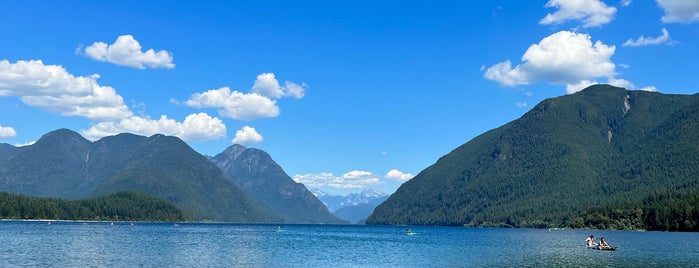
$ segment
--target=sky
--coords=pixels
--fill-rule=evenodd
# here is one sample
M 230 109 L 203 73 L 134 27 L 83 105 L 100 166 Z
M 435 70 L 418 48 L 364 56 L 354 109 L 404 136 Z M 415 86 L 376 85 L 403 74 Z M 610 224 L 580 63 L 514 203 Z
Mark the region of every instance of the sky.
M 46 133 L 63 127 L 74 130 L 91 140 L 126 132 L 147 136 L 159 133 L 179 137 L 200 153 L 213 156 L 235 143 L 266 151 L 296 181 L 331 194 L 347 194 L 372 189 L 389 194 L 450 151 L 481 134 L 518 118 L 544 99 L 571 94 L 595 83 L 606 83 L 634 90 L 645 90 L 671 94 L 696 94 L 699 90 L 699 0 L 669 0 L 431 1 L 79 1 L 0 0 L 0 142 L 18 146 L 30 145 Z

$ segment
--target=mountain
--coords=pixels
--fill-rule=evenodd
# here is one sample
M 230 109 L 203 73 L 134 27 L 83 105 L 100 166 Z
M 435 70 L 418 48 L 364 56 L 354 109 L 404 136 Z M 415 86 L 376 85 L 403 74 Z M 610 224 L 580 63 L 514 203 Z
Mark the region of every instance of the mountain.
M 380 193 L 370 189 L 363 191 L 359 193 L 353 193 L 346 195 L 332 195 L 324 192 L 320 190 L 314 190 L 313 194 L 318 197 L 319 200 L 323 202 L 330 212 L 334 212 L 342 208 L 346 207 L 372 203 L 374 200 L 379 199 L 383 197 L 387 197 L 388 195 L 384 193 Z
M 272 209 L 282 217 L 283 222 L 292 223 L 346 223 L 330 213 L 324 205 L 302 184 L 294 182 L 271 157 L 268 153 L 258 149 L 249 148 L 236 144 L 229 147 L 210 159 L 222 170 L 229 180 Z
M 634 206 L 658 192 L 696 191 L 699 186 L 699 95 L 671 95 L 652 92 L 632 91 L 607 85 L 595 85 L 574 94 L 544 100 L 518 119 L 476 137 L 455 149 L 405 183 L 366 220 L 368 224 L 462 225 L 473 226 L 509 226 L 522 227 L 565 226 L 593 208 L 626 204 Z
M 353 224 L 361 224 L 365 221 L 368 216 L 372 214 L 376 207 L 390 197 L 387 195 L 383 195 L 385 196 L 378 197 L 372 200 L 367 203 L 360 203 L 355 205 L 347 206 L 341 208 L 335 211 L 333 214 L 340 218 L 348 221 Z
M 0 143 L 0 158 L 2 158 L 11 154 L 16 150 L 17 150 L 17 147 L 14 146 L 9 144 L 4 143 Z
M 388 195 L 384 193 L 380 193 L 370 189 L 362 191 L 361 193 L 354 193 L 347 195 L 331 195 L 319 190 L 314 190 L 313 194 L 319 198 L 334 215 L 351 223 L 355 224 L 367 218 L 373 211 L 375 207 L 388 198 Z
M 146 137 L 129 134 L 122 134 L 103 138 L 92 143 L 77 133 L 67 129 L 60 129 L 43 135 L 36 143 L 11 150 L 4 158 L 0 158 L 0 190 L 36 197 L 49 197 L 70 199 L 103 196 L 125 190 L 139 191 L 169 201 L 186 210 L 197 220 L 206 220 L 240 222 L 261 222 L 280 221 L 279 217 L 268 208 L 229 181 L 218 167 L 211 163 L 208 158 L 196 152 L 178 138 L 160 135 Z

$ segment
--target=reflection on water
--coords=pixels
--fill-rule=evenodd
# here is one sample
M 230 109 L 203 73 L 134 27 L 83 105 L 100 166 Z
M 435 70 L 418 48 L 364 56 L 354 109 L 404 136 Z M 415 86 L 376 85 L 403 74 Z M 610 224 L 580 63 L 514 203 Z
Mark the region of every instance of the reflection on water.
M 33 267 L 135 267 L 367 267 L 586 267 L 699 267 L 699 233 L 669 233 L 655 232 L 510 229 L 440 227 L 409 227 L 420 234 L 405 235 L 406 227 L 378 226 L 284 225 L 285 232 L 276 232 L 277 225 L 211 224 L 138 223 L 132 226 L 127 223 L 101 223 L 55 222 L 50 225 L 44 222 L 0 221 L 0 267 L 28 266 Z M 616 252 L 589 250 L 583 246 L 583 240 L 592 233 L 597 237 L 605 236 L 612 245 L 620 247 Z

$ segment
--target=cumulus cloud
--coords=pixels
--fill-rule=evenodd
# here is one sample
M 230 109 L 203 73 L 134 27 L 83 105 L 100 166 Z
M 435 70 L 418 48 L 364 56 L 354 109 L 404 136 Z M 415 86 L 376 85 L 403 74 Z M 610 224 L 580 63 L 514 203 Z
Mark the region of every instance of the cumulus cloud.
M 91 45 L 85 48 L 84 53 L 86 56 L 94 60 L 113 63 L 119 65 L 142 69 L 147 67 L 154 68 L 166 68 L 171 69 L 175 67 L 172 54 L 165 50 L 156 51 L 152 49 L 143 52 L 140 43 L 131 35 L 120 35 L 113 44 L 107 44 L 103 42 L 95 42 Z M 78 52 L 82 51 L 79 47 Z
M 187 106 L 195 108 L 218 108 L 218 111 L 221 116 L 242 120 L 251 120 L 268 117 L 275 117 L 280 114 L 280 110 L 275 101 L 265 96 L 255 93 L 243 93 L 236 91 L 231 91 L 229 87 L 223 87 L 218 89 L 214 89 L 201 93 L 195 93 L 185 103 Z
M 665 15 L 661 18 L 662 22 L 667 23 L 691 23 L 699 20 L 699 1 L 693 0 L 656 0 L 658 5 L 665 10 Z
M 259 143 L 263 141 L 263 137 L 257 132 L 255 128 L 249 126 L 245 126 L 237 131 L 235 136 L 232 142 L 235 144 L 240 144 L 246 146 Z
M 664 28 L 662 30 L 662 34 L 659 36 L 654 38 L 652 37 L 648 37 L 642 36 L 635 40 L 631 39 L 629 39 L 622 45 L 625 46 L 633 46 L 635 47 L 640 46 L 657 45 L 670 42 L 670 36 L 668 31 Z
M 523 63 L 513 67 L 510 61 L 501 62 L 486 69 L 484 77 L 507 86 L 525 85 L 540 81 L 547 81 L 559 84 L 574 84 L 586 79 L 601 77 L 613 77 L 615 73 L 615 64 L 610 60 L 615 51 L 615 47 L 606 45 L 599 40 L 593 44 L 589 35 L 567 31 L 560 31 L 542 39 L 538 44 L 531 45 L 521 58 Z
M 323 173 L 299 175 L 298 174 L 293 176 L 294 181 L 304 184 L 307 188 L 317 188 L 326 187 L 340 189 L 356 189 L 367 188 L 372 185 L 380 184 L 381 182 L 378 176 L 370 172 L 354 170 L 344 174 L 341 176 L 336 176 L 332 173 Z
M 392 169 L 387 173 L 385 177 L 388 179 L 390 179 L 405 182 L 403 181 L 407 181 L 413 178 L 414 177 L 413 175 L 409 173 L 405 173 L 401 171 L 396 169 Z
M 22 102 L 28 105 L 39 107 L 48 111 L 66 116 L 80 116 L 95 120 L 113 120 L 127 117 L 133 114 L 124 103 L 123 98 L 117 94 L 113 87 L 99 85 L 97 81 L 100 75 L 82 76 L 74 76 L 61 66 L 57 65 L 45 65 L 41 60 L 19 61 L 12 63 L 3 59 L 0 63 L 0 97 L 7 96 L 18 96 Z
M 189 114 L 182 123 L 163 115 L 158 120 L 137 116 L 133 116 L 116 121 L 100 122 L 85 130 L 80 131 L 82 135 L 89 139 L 94 140 L 107 136 L 115 135 L 126 132 L 146 136 L 157 134 L 176 136 L 185 141 L 201 141 L 212 140 L 225 137 L 226 133 L 226 127 L 220 119 L 212 117 L 205 113 Z
M 258 75 L 256 80 L 251 90 L 252 93 L 256 93 L 270 98 L 277 99 L 284 97 L 293 97 L 299 99 L 303 97 L 305 92 L 304 86 L 298 85 L 292 82 L 288 81 L 285 82 L 285 86 L 281 86 L 273 73 L 263 73 Z
M 85 137 L 94 139 L 126 132 L 149 136 L 155 134 L 175 135 L 186 141 L 196 141 L 211 140 L 226 137 L 226 127 L 220 119 L 212 117 L 204 113 L 192 114 L 186 117 L 183 122 L 178 122 L 164 115 L 158 120 L 137 116 L 125 105 L 123 99 L 114 88 L 98 84 L 99 75 L 83 76 L 74 76 L 61 66 L 57 65 L 46 65 L 40 60 L 10 62 L 3 59 L 0 63 L 0 97 L 17 96 L 23 103 L 65 116 L 80 116 L 98 122 L 88 129 L 81 131 Z
M 14 128 L 0 125 L 0 140 L 3 140 L 12 138 L 16 136 L 17 134 Z
M 617 10 L 616 8 L 607 6 L 605 3 L 599 0 L 551 0 L 546 3 L 545 7 L 550 8 L 558 8 L 556 12 L 548 14 L 538 22 L 543 25 L 558 24 L 571 20 L 581 20 L 583 23 L 583 27 L 592 27 L 599 26 L 611 22 Z
M 299 85 L 293 82 L 287 81 L 284 86 L 281 86 L 273 73 L 263 73 L 258 76 L 252 88 L 249 93 L 244 93 L 225 87 L 210 90 L 200 93 L 192 94 L 188 100 L 184 102 L 187 106 L 195 108 L 216 108 L 221 116 L 227 117 L 240 120 L 253 120 L 261 118 L 274 117 L 280 115 L 280 110 L 275 100 L 285 97 L 292 97 L 300 100 L 304 95 L 306 84 Z

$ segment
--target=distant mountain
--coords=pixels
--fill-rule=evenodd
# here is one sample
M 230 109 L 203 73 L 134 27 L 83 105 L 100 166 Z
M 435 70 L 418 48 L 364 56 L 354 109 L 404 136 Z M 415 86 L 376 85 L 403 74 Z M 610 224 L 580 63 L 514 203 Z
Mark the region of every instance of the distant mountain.
M 75 132 L 67 129 L 60 129 L 43 135 L 35 144 L 4 151 L 8 154 L 0 159 L 0 191 L 6 191 L 30 196 L 64 198 L 71 199 L 102 196 L 125 190 L 139 191 L 167 200 L 188 211 L 197 220 L 205 220 L 243 222 L 273 222 L 280 221 L 279 217 L 267 207 L 240 189 L 226 178 L 222 171 L 204 156 L 196 152 L 178 138 L 160 135 L 146 137 L 129 134 L 122 134 L 103 138 L 94 142 L 90 142 Z
M 673 95 L 640 91 L 631 91 L 607 85 L 596 85 L 574 94 L 544 100 L 518 119 L 478 136 L 455 149 L 405 183 L 367 219 L 368 224 L 464 225 L 473 226 L 507 226 L 522 227 L 569 226 L 584 221 L 580 216 L 596 207 L 627 205 L 635 208 L 649 196 L 665 192 L 693 192 L 699 188 L 699 95 Z
M 332 215 L 323 204 L 302 184 L 294 182 L 271 157 L 268 153 L 258 149 L 248 148 L 237 144 L 229 147 L 221 153 L 211 158 L 212 162 L 216 164 L 232 182 L 271 208 L 282 217 L 282 222 L 293 223 L 347 223 Z
M 334 215 L 351 223 L 355 224 L 367 218 L 373 211 L 375 207 L 387 199 L 388 195 L 384 193 L 380 193 L 370 189 L 369 190 L 365 190 L 360 193 L 353 193 L 345 196 L 339 195 L 331 195 L 319 190 L 315 190 L 313 193 L 332 211 Z
M 347 206 L 341 208 L 334 212 L 333 214 L 340 218 L 348 221 L 353 224 L 361 224 L 365 221 L 368 216 L 372 214 L 376 207 L 390 197 L 385 195 L 372 200 L 367 203 L 360 203 L 355 205 Z
M 383 197 L 387 197 L 388 195 L 384 193 L 380 193 L 375 191 L 371 189 L 365 190 L 359 193 L 353 193 L 346 195 L 332 195 L 317 189 L 312 192 L 319 200 L 323 202 L 328 209 L 332 212 L 334 212 L 342 208 L 351 206 L 355 206 L 363 204 L 370 204 L 375 200 Z

